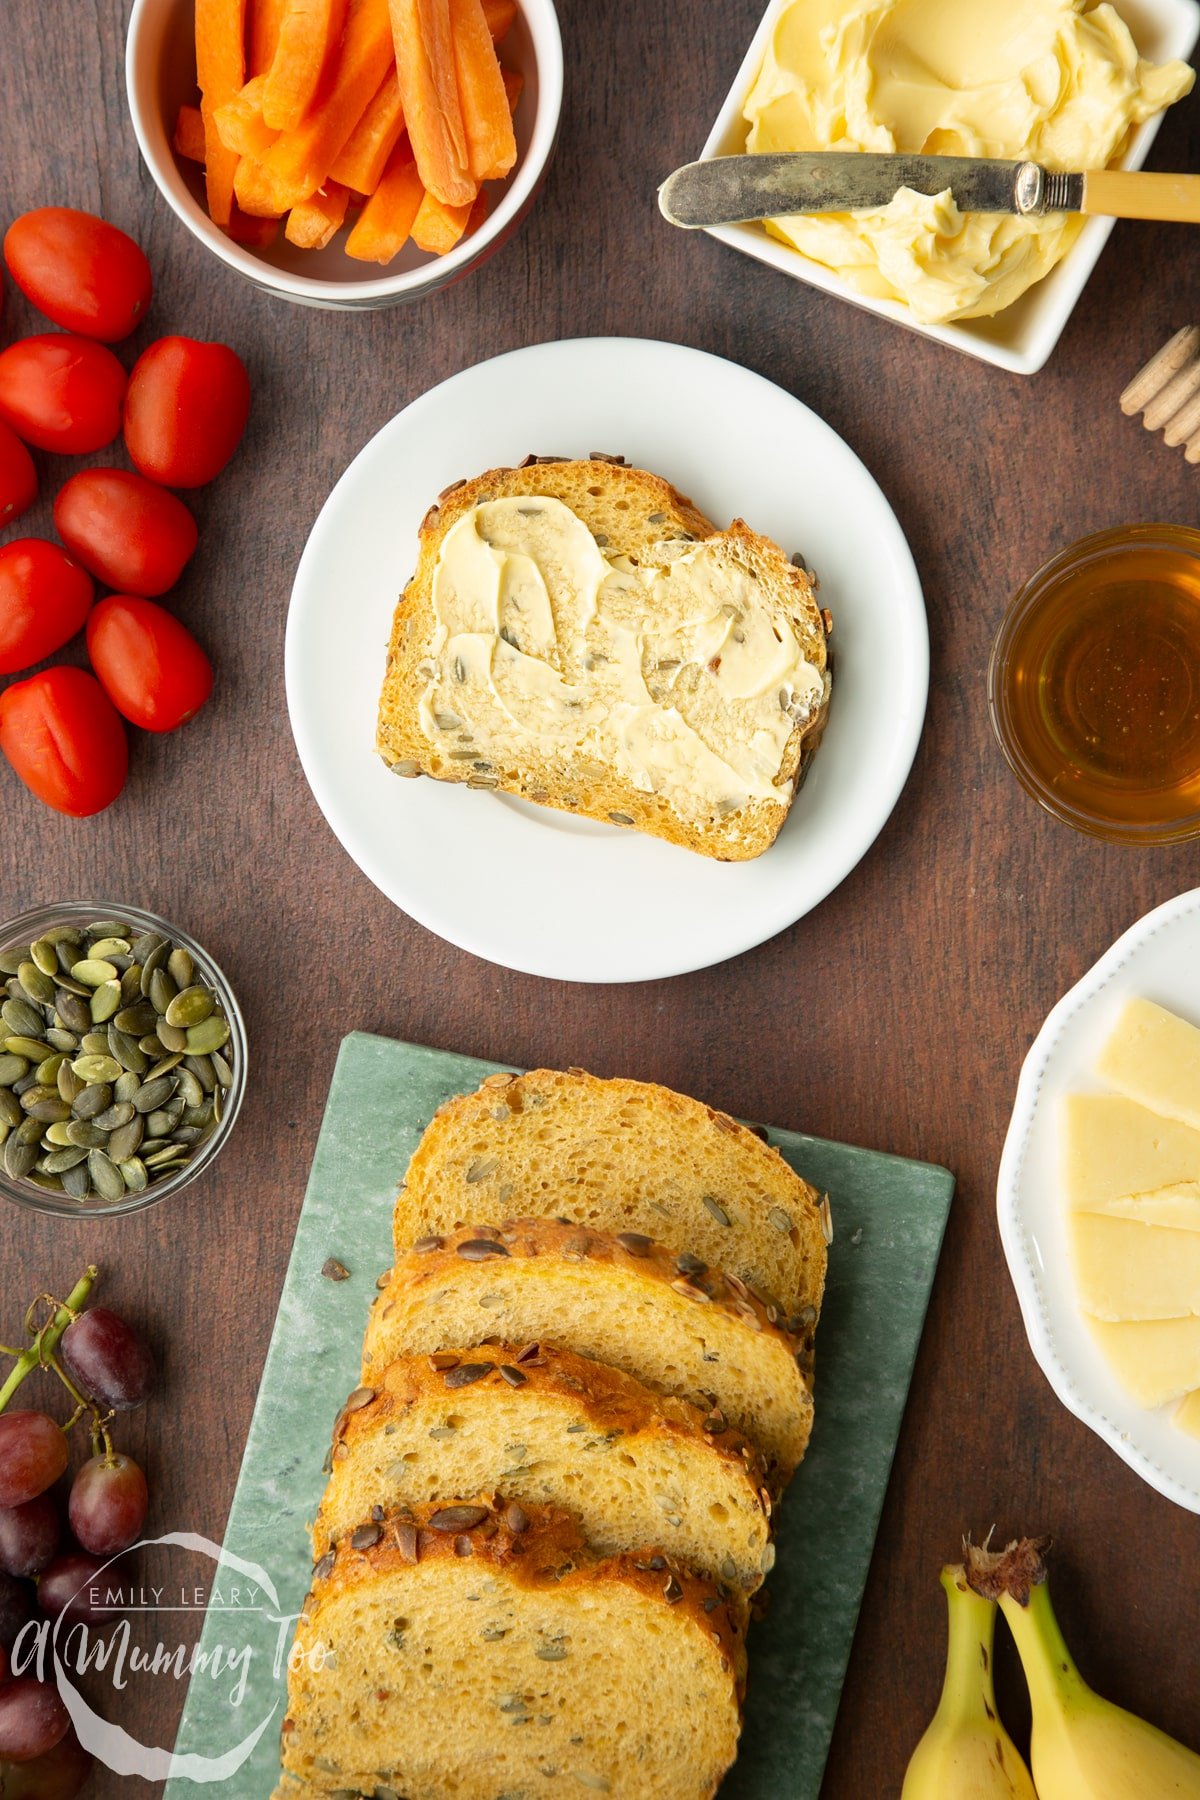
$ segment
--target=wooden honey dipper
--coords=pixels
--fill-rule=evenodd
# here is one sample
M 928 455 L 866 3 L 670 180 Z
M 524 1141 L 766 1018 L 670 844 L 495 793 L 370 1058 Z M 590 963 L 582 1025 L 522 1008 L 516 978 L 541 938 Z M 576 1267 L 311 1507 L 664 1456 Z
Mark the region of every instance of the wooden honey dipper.
M 1142 411 L 1144 428 L 1153 432 L 1164 428 L 1164 442 L 1171 447 L 1185 446 L 1185 460 L 1194 465 L 1200 463 L 1200 328 L 1191 325 L 1178 331 L 1131 381 L 1120 397 L 1121 409 L 1129 416 Z

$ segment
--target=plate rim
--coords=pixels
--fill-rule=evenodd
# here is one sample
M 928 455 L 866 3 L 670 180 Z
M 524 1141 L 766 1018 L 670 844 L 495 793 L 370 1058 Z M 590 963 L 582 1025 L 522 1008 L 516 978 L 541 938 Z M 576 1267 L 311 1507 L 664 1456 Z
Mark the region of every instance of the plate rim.
M 1194 887 L 1156 906 L 1128 927 L 1053 1005 L 1023 1060 L 998 1168 L 996 1206 L 1001 1241 L 1029 1345 L 1038 1364 L 1060 1402 L 1096 1434 L 1151 1487 L 1186 1510 L 1200 1514 L 1200 1485 L 1191 1486 L 1165 1469 L 1106 1414 L 1083 1396 L 1074 1371 L 1060 1354 L 1043 1297 L 1020 1192 L 1024 1164 L 1048 1066 L 1067 1023 L 1081 1007 L 1097 997 L 1140 948 L 1163 929 L 1191 913 L 1200 918 L 1200 887 Z
M 764 944 L 814 910 L 852 873 L 886 827 L 909 779 L 924 730 L 930 687 L 930 636 L 922 582 L 908 539 L 886 494 L 860 456 L 840 433 L 790 390 L 732 358 L 669 340 L 618 334 L 550 339 L 518 347 L 468 365 L 414 396 L 363 443 L 329 491 L 310 528 L 293 578 L 285 628 L 284 667 L 287 710 L 295 749 L 311 793 L 329 829 L 362 873 L 405 915 L 456 948 L 514 972 L 586 985 L 617 985 L 671 978 L 719 965 Z M 859 478 L 880 508 L 890 541 L 888 554 L 897 571 L 896 594 L 907 610 L 909 686 L 897 711 L 895 736 L 881 770 L 873 805 L 858 810 L 863 823 L 848 835 L 840 855 L 825 859 L 799 912 L 789 902 L 735 937 L 717 955 L 705 947 L 667 957 L 659 950 L 657 967 L 636 959 L 623 971 L 594 974 L 545 965 L 527 951 L 501 959 L 482 947 L 478 936 L 460 931 L 451 937 L 427 906 L 398 900 L 375 856 L 358 852 L 356 834 L 329 805 L 331 798 L 313 725 L 302 704 L 304 616 L 312 603 L 303 589 L 334 525 L 338 507 L 362 462 L 415 411 L 444 406 L 446 391 L 468 387 L 473 377 L 497 365 L 594 354 L 621 357 L 632 349 L 719 366 L 742 382 L 783 399 L 821 433 L 828 434 L 853 461 Z M 339 815 L 336 791 L 330 803 Z

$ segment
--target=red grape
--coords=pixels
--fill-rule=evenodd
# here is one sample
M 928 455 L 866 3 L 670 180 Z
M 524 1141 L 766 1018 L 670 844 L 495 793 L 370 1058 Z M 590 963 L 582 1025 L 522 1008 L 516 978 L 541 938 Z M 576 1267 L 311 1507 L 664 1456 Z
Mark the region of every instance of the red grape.
M 56 1689 L 31 1677 L 19 1677 L 0 1688 L 0 1755 L 14 1762 L 27 1762 L 48 1752 L 65 1736 L 70 1724 L 69 1713 Z
M 66 1436 L 58 1425 L 45 1414 L 34 1411 L 16 1411 L 0 1415 L 0 1507 L 19 1506 L 41 1494 L 54 1483 L 67 1467 L 69 1454 Z
M 22 1627 L 34 1617 L 33 1593 L 28 1584 L 0 1570 L 0 1643 L 6 1650 L 10 1650 Z
M 69 1500 L 69 1518 L 72 1531 L 84 1550 L 101 1557 L 112 1556 L 128 1548 L 139 1537 L 148 1507 L 148 1493 L 145 1475 L 139 1465 L 127 1456 L 119 1454 L 108 1456 L 102 1454 L 92 1458 L 80 1468 L 74 1479 Z
M 94 1764 L 90 1753 L 83 1749 L 73 1732 L 69 1732 L 49 1753 L 30 1762 L 18 1763 L 0 1760 L 0 1795 L 5 1800 L 76 1800 Z
M 59 1540 L 59 1517 L 57 1508 L 50 1494 L 44 1493 L 20 1506 L 0 1510 L 0 1568 L 13 1576 L 29 1577 L 38 1575 L 55 1554 Z
M 119 1411 L 130 1410 L 142 1404 L 154 1386 L 156 1373 L 153 1355 L 142 1336 L 109 1309 L 92 1306 L 70 1324 L 61 1339 L 60 1354 L 69 1372 L 80 1386 L 105 1407 Z
M 91 1624 L 112 1623 L 117 1615 L 106 1609 L 108 1588 L 118 1586 L 119 1576 L 108 1570 L 100 1576 L 103 1560 L 77 1551 L 67 1551 L 53 1560 L 43 1572 L 38 1582 L 38 1599 L 42 1612 L 53 1619 L 61 1614 L 70 1622 L 81 1621 Z M 89 1593 L 97 1588 L 97 1604 L 93 1604 Z

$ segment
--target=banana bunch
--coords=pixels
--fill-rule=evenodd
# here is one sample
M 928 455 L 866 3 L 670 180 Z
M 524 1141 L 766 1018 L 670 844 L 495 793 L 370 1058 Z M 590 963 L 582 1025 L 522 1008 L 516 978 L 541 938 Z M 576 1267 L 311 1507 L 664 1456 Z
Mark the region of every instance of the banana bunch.
M 949 1610 L 949 1644 L 944 1685 L 938 1709 L 909 1762 L 901 1800 L 1200 1800 L 1200 1757 L 1153 1726 L 1098 1696 L 1082 1679 L 1067 1648 L 1051 1606 L 1044 1559 L 1045 1541 L 1022 1539 L 998 1553 L 967 1543 L 964 1564 L 947 1566 L 940 1575 Z M 997 1601 L 1011 1629 L 1029 1687 L 1032 1709 L 1031 1776 L 999 1720 L 993 1687 L 992 1648 Z

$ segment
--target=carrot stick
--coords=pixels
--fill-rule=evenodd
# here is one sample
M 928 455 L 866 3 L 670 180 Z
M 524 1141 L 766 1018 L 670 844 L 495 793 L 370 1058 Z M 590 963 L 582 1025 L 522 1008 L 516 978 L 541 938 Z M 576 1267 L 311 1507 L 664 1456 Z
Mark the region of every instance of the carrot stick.
M 280 134 L 265 123 L 262 109 L 267 77 L 260 75 L 251 78 L 231 99 L 216 109 L 214 116 L 217 132 L 226 148 L 237 153 L 261 161 Z
M 234 187 L 237 203 L 243 212 L 253 217 L 278 219 L 287 208 L 285 203 L 281 204 L 276 183 L 262 164 L 249 157 L 240 157 L 236 165 Z
M 291 0 L 279 26 L 277 47 L 267 80 L 263 109 L 267 124 L 279 130 L 293 130 L 316 101 L 339 49 L 346 15 L 347 0 Z
M 235 204 L 226 230 L 233 241 L 253 248 L 267 248 L 274 242 L 278 233 L 279 220 L 275 218 L 253 217 L 243 213 Z
M 458 93 L 448 0 L 389 0 L 397 70 L 406 124 L 417 166 L 426 189 L 449 206 L 469 205 L 477 188 L 469 173 L 466 135 Z
M 395 69 L 393 65 L 334 162 L 330 172 L 334 179 L 362 194 L 374 193 L 390 156 L 404 129 L 403 109 Z
M 483 9 L 493 41 L 498 42 L 506 36 L 514 21 L 517 9 L 515 0 L 483 0 Z
M 344 221 L 349 197 L 347 187 L 330 180 L 325 186 L 289 211 L 285 231 L 288 240 L 299 247 L 309 249 L 322 249 L 329 243 Z
M 358 260 L 388 264 L 407 241 L 424 196 L 424 191 L 407 138 L 402 138 L 393 151 L 381 180 L 366 202 L 345 243 L 346 254 Z
M 173 140 L 173 147 L 177 155 L 185 159 L 203 164 L 206 156 L 204 127 L 200 108 L 185 104 L 179 110 Z
M 463 236 L 470 236 L 486 219 L 490 210 L 490 204 L 486 190 L 481 189 L 472 205 Z
M 333 74 L 331 90 L 322 104 L 309 112 L 296 130 L 283 133 L 262 160 L 276 184 L 285 208 L 298 204 L 325 183 L 339 154 L 376 95 L 393 57 L 388 0 L 352 0 L 341 52 Z
M 505 177 L 516 162 L 516 143 L 499 62 L 483 10 L 482 0 L 448 0 L 457 83 L 467 140 L 469 173 L 476 182 Z
M 413 241 L 423 250 L 438 255 L 444 254 L 454 247 L 465 232 L 477 195 L 469 202 L 460 206 L 447 206 L 427 190 L 413 222 L 411 233 Z
M 268 74 L 275 56 L 282 20 L 288 9 L 288 0 L 248 0 L 249 8 L 248 49 L 248 71 L 251 78 Z
M 215 126 L 214 111 L 234 96 L 245 80 L 244 32 L 245 24 L 245 0 L 195 0 L 195 31 L 197 72 L 206 145 L 206 188 L 209 216 L 221 227 L 230 221 L 237 156 L 222 144 Z

